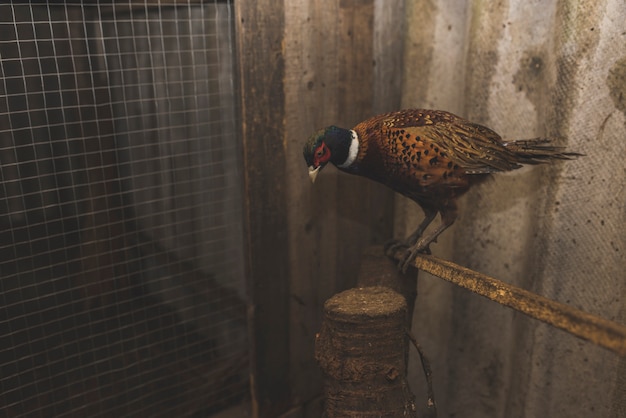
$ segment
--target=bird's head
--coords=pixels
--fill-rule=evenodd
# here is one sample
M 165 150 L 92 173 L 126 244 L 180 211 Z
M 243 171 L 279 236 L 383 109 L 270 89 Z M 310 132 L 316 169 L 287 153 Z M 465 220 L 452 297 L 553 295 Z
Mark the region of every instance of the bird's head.
M 351 165 L 355 158 L 358 151 L 358 140 L 355 132 L 334 126 L 330 126 L 318 131 L 309 137 L 304 146 L 303 155 L 309 170 L 309 175 L 312 182 L 314 182 L 320 170 L 330 162 L 341 168 L 346 168 Z

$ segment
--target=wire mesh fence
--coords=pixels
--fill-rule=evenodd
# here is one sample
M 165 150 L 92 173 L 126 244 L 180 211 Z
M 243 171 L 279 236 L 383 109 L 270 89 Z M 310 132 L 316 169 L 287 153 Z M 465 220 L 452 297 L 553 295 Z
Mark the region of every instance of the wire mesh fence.
M 242 251 L 240 165 L 237 136 L 233 68 L 232 4 L 228 2 L 117 2 L 106 5 L 71 3 L 52 5 L 44 2 L 0 5 L 0 98 L 0 405 L 6 416 L 113 416 L 205 416 L 243 398 L 247 390 L 247 352 Z

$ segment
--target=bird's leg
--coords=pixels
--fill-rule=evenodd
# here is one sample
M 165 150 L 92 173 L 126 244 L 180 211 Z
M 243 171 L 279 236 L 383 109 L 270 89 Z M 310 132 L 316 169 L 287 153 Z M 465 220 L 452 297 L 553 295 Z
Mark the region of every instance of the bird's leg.
M 428 209 L 424 209 L 425 217 L 423 220 L 413 233 L 407 238 L 406 243 L 409 247 L 414 245 L 417 241 L 423 234 L 426 229 L 433 221 L 437 214 L 437 210 Z
M 410 247 L 414 245 L 437 215 L 437 211 L 430 208 L 423 208 L 424 214 L 425 212 L 425 217 L 413 233 L 404 241 L 396 240 L 392 240 L 386 244 L 384 248 L 385 252 L 388 256 L 392 256 L 399 248 Z
M 429 234 L 420 238 L 407 249 L 404 256 L 399 265 L 400 270 L 405 274 L 408 267 L 414 260 L 418 253 L 422 252 L 426 252 L 430 253 L 429 246 L 430 243 L 436 241 L 437 237 L 445 230 L 455 222 L 457 215 L 457 209 L 455 203 L 449 203 L 444 209 L 440 210 L 442 222 L 436 229 Z

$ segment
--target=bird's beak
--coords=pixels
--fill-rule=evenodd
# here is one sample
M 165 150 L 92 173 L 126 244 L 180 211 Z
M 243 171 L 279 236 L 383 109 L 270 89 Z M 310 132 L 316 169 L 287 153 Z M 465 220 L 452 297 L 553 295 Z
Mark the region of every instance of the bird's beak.
M 314 183 L 317 176 L 321 167 L 321 165 L 316 168 L 312 167 L 314 166 L 309 166 L 309 173 L 308 173 L 312 183 Z

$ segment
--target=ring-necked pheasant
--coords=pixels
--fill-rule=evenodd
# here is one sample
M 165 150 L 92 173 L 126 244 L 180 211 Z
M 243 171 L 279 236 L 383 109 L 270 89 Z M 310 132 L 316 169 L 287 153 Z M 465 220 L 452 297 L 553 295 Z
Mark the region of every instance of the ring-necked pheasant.
M 491 173 L 514 170 L 525 164 L 539 164 L 555 159 L 572 159 L 582 154 L 564 151 L 561 147 L 551 145 L 549 140 L 540 138 L 527 140 L 505 141 L 495 132 L 488 128 L 471 122 L 445 111 L 413 109 L 407 109 L 375 116 L 360 123 L 350 130 L 331 126 L 317 132 L 308 139 L 304 147 L 304 157 L 309 168 L 310 179 L 314 181 L 320 170 L 330 162 L 342 171 L 366 177 L 384 184 L 414 201 L 424 210 L 425 218 L 417 228 L 402 245 L 408 247 L 399 266 L 404 272 L 419 252 L 429 251 L 429 244 L 454 222 L 457 216 L 456 199 L 463 194 L 473 185 L 483 182 Z M 430 234 L 424 235 L 425 230 L 434 219 L 439 212 L 442 222 Z

